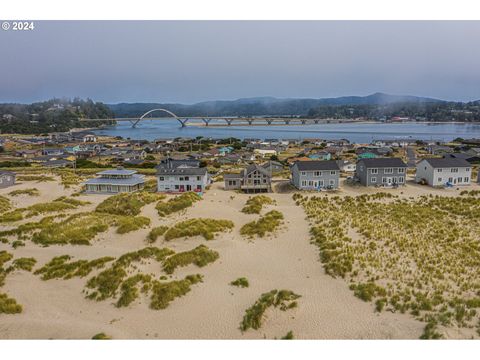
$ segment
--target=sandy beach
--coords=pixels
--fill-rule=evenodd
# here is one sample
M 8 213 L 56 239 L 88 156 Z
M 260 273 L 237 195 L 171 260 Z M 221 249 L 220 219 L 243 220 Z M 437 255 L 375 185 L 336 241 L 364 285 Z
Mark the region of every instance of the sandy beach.
M 223 183 L 215 183 L 202 199 L 184 212 L 160 218 L 153 204 L 146 205 L 140 214 L 151 218 L 151 226 L 121 236 L 112 229 L 98 235 L 90 246 L 70 245 L 42 247 L 26 240 L 26 246 L 14 249 L 8 244 L 0 244 L 0 250 L 6 250 L 16 257 L 34 257 L 37 261 L 36 270 L 56 256 L 67 254 L 77 259 L 93 259 L 103 256 L 116 256 L 148 246 L 145 240 L 150 228 L 161 225 L 172 225 L 180 220 L 199 217 L 231 220 L 236 225 L 232 231 L 218 234 L 214 240 L 207 241 L 200 237 L 177 239 L 167 242 L 160 238 L 153 246 L 168 247 L 177 252 L 189 250 L 203 243 L 221 255 L 217 261 L 201 268 L 191 265 L 177 269 L 173 278 L 182 278 L 190 274 L 200 273 L 204 276 L 203 282 L 192 286 L 192 290 L 184 296 L 176 299 L 164 310 L 150 310 L 148 299 L 141 296 L 126 308 L 115 308 L 111 299 L 99 302 L 86 299 L 82 293 L 87 278 L 42 281 L 37 275 L 24 271 L 16 271 L 8 275 L 3 291 L 23 305 L 23 313 L 13 315 L 0 315 L 0 339 L 89 339 L 95 334 L 103 332 L 117 339 L 270 339 L 283 337 L 290 329 L 298 339 L 418 339 L 425 325 L 408 315 L 387 312 L 375 313 L 373 304 L 355 298 L 346 281 L 326 275 L 319 260 L 318 248 L 310 243 L 309 226 L 302 208 L 295 205 L 290 194 L 269 194 L 276 201 L 276 205 L 269 205 L 262 213 L 272 209 L 282 211 L 286 222 L 274 236 L 250 240 L 240 235 L 239 230 L 242 225 L 259 217 L 240 212 L 249 196 L 223 190 Z M 268 310 L 261 328 L 241 333 L 239 326 L 246 309 L 252 305 L 261 294 L 274 289 L 289 289 L 300 295 L 297 308 L 285 312 L 273 308 Z M 10 198 L 15 207 L 23 207 L 36 203 L 51 201 L 61 196 L 73 193 L 76 189 L 67 189 L 55 182 L 38 183 L 29 181 L 0 191 L 0 195 Z M 388 190 L 407 196 L 440 192 L 454 195 L 458 190 L 439 190 L 409 184 L 406 188 Z M 91 211 L 104 199 L 104 195 L 82 195 L 76 198 L 92 202 L 68 213 Z M 139 268 L 158 277 L 164 275 L 158 262 L 145 262 Z M 9 191 L 34 187 L 40 191 L 40 196 L 8 196 Z M 351 195 L 379 190 L 345 187 L 335 195 Z M 247 288 L 232 287 L 229 283 L 240 277 L 246 277 L 251 285 Z M 452 329 L 447 336 L 453 338 L 465 335 Z M 479 185 L 472 185 L 468 189 L 479 189 Z M 5 225 L 1 229 L 12 228 Z

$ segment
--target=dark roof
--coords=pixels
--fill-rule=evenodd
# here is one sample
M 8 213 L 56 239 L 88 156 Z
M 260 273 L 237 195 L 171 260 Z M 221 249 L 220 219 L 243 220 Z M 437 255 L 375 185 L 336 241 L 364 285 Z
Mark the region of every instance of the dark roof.
M 13 172 L 4 170 L 0 170 L 0 175 L 17 175 Z
M 172 169 L 180 167 L 198 168 L 200 164 L 200 160 L 190 159 L 173 159 L 169 158 L 169 159 L 162 160 L 157 167 L 157 169 L 167 168 Z
M 407 168 L 407 165 L 399 158 L 374 158 L 370 159 L 362 159 L 358 161 L 358 163 L 363 162 L 367 169 L 368 168 L 383 168 L 398 167 L 396 168 L 402 167 Z
M 244 175 L 247 175 L 252 172 L 256 170 L 265 175 L 266 176 L 270 177 L 271 176 L 269 171 L 262 167 L 256 164 L 252 164 L 248 166 L 247 167 L 247 168 L 242 171 L 244 171 Z
M 479 159 L 479 157 L 478 155 L 474 155 L 466 153 L 453 153 L 448 155 L 450 156 L 448 157 L 459 159 L 463 159 L 468 161 L 469 160 L 474 160 Z
M 172 168 L 157 168 L 157 175 L 206 175 L 207 173 L 207 168 L 194 168 L 180 167 L 179 167 L 171 169 Z
M 340 170 L 338 163 L 334 160 L 331 160 L 327 161 L 296 161 L 293 166 L 297 165 L 298 169 L 301 171 L 307 171 L 328 170 Z
M 427 161 L 433 168 L 440 168 L 459 167 L 471 167 L 471 164 L 469 163 L 465 160 L 451 157 L 447 157 L 443 158 L 427 158 L 423 160 Z
M 240 179 L 244 177 L 240 174 L 238 173 L 236 174 L 225 174 L 223 175 L 224 179 Z

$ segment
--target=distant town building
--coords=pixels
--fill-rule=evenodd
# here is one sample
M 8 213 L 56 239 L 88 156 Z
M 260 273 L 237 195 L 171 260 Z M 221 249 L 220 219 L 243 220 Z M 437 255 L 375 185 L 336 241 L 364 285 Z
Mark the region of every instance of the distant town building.
M 462 185 L 470 185 L 472 168 L 470 163 L 463 159 L 448 157 L 443 158 L 429 158 L 421 160 L 416 167 L 416 182 L 418 183 L 425 182 L 431 186 Z
M 5 188 L 11 186 L 15 184 L 16 176 L 17 175 L 13 172 L 9 171 L 4 171 L 0 170 L 0 188 Z
M 104 193 L 106 194 L 113 193 L 132 192 L 143 189 L 145 181 L 144 176 L 137 174 L 137 171 L 133 170 L 127 170 L 120 167 L 113 170 L 107 170 L 97 173 L 98 177 L 93 179 L 90 179 L 83 183 L 85 186 L 87 193 Z
M 407 165 L 399 158 L 376 158 L 374 159 L 362 159 L 357 162 L 355 176 L 363 186 L 389 186 L 404 185 L 405 183 Z
M 291 168 L 292 179 L 291 177 L 292 184 L 298 189 L 303 190 L 315 190 L 336 189 L 339 187 L 340 169 L 337 162 L 333 160 L 327 161 L 296 161 Z
M 338 160 L 337 163 L 340 169 L 340 171 L 350 173 L 354 173 L 356 169 L 356 163 L 348 161 L 349 160 Z
M 251 193 L 262 192 L 271 192 L 271 173 L 266 169 L 256 164 L 251 164 L 246 168 L 242 170 L 239 174 L 224 174 L 225 190 L 241 190 L 245 192 Z

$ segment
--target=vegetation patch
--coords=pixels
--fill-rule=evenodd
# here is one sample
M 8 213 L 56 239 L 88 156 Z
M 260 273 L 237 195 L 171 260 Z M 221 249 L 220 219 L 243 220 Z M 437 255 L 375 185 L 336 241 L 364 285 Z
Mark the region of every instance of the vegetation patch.
M 95 334 L 92 338 L 92 340 L 110 340 L 112 339 L 111 336 L 104 334 L 106 333 L 100 332 L 102 333 Z
M 140 216 L 123 216 L 118 219 L 116 223 L 117 227 L 117 234 L 123 234 L 140 229 L 146 227 L 150 224 L 150 219 L 146 217 Z
M 105 264 L 114 260 L 112 257 L 104 257 L 89 261 L 87 260 L 69 261 L 73 258 L 67 254 L 62 256 L 54 257 L 52 260 L 33 273 L 37 275 L 41 275 L 41 280 L 48 280 L 56 278 L 67 279 L 75 277 L 84 277 L 90 274 L 93 270 L 103 268 Z
M 230 285 L 238 287 L 245 288 L 249 287 L 249 283 L 248 279 L 244 277 L 241 277 L 237 279 L 231 282 L 230 281 Z
M 170 199 L 166 202 L 159 202 L 156 206 L 159 215 L 163 217 L 175 212 L 185 209 L 192 206 L 197 201 L 201 200 L 201 197 L 197 194 L 193 192 L 188 192 Z
M 202 282 L 202 276 L 198 274 L 194 275 L 190 275 L 186 277 L 182 280 L 177 280 L 168 282 L 164 282 L 156 281 L 153 283 L 150 307 L 155 310 L 164 309 L 168 307 L 168 306 L 175 298 L 183 296 L 191 290 L 191 285 L 198 284 L 196 283 Z
M 22 306 L 16 302 L 16 300 L 12 298 L 9 298 L 7 294 L 3 293 L 0 293 L 0 314 L 12 314 L 21 313 L 22 311 Z
M 240 233 L 245 236 L 252 237 L 256 236 L 260 237 L 264 237 L 266 234 L 274 232 L 282 223 L 283 215 L 280 211 L 273 210 L 260 217 L 259 221 L 253 221 L 246 224 L 240 229 Z
M 234 222 L 227 220 L 222 220 L 203 218 L 196 218 L 183 221 L 176 224 L 167 231 L 164 235 L 164 239 L 168 241 L 177 238 L 199 236 L 197 235 L 203 236 L 207 240 L 213 239 L 216 233 L 226 231 L 234 227 Z
M 18 258 L 13 261 L 13 266 L 14 268 L 23 270 L 31 272 L 36 263 L 37 262 L 35 258 L 32 257 L 28 258 L 22 257 L 24 258 Z
M 31 181 L 44 182 L 55 181 L 55 178 L 51 177 L 53 176 L 39 175 L 19 175 L 16 177 L 17 181 Z
M 281 338 L 281 340 L 293 340 L 294 338 L 294 336 L 293 331 L 289 331 L 286 335 Z
M 119 298 L 116 304 L 117 307 L 125 307 L 131 304 L 138 296 L 139 292 L 137 286 L 142 283 L 142 292 L 146 293 L 149 291 L 152 278 L 150 275 L 141 274 L 137 274 L 131 277 L 130 277 L 123 282 L 121 286 L 121 293 Z
M 380 193 L 369 195 L 339 197 L 319 196 L 305 197 L 296 193 L 295 199 L 298 205 L 303 206 L 311 224 L 312 241 L 319 247 L 321 260 L 327 274 L 345 278 L 356 296 L 366 301 L 374 301 L 376 311 L 386 311 L 408 313 L 427 324 L 423 338 L 437 338 L 442 335 L 436 331 L 437 325 L 473 328 L 479 320 L 480 296 L 480 284 L 478 273 L 480 266 L 480 198 L 465 191 L 462 196 L 448 197 L 433 195 L 402 199 L 391 194 Z
M 134 216 L 139 214 L 144 205 L 157 201 L 165 197 L 165 195 L 143 191 L 138 191 L 131 193 L 123 193 L 111 196 L 98 205 L 95 212 L 117 215 Z
M 35 188 L 28 188 L 26 189 L 20 189 L 12 191 L 8 194 L 11 196 L 27 195 L 32 196 L 39 196 L 40 194 L 39 190 Z
M 296 301 L 300 296 L 289 290 L 270 290 L 272 291 L 262 294 L 260 297 L 251 307 L 247 309 L 240 326 L 241 332 L 246 331 L 251 328 L 256 330 L 261 327 L 264 314 L 267 309 L 272 306 L 283 311 L 294 308 L 298 305 Z
M 249 214 L 260 214 L 261 211 L 264 205 L 268 205 L 275 204 L 275 201 L 269 197 L 265 195 L 258 195 L 249 198 L 244 206 L 241 211 L 244 213 Z
M 192 264 L 201 267 L 205 266 L 215 261 L 219 258 L 219 254 L 215 251 L 210 249 L 204 245 L 200 245 L 200 246 L 188 251 L 178 253 L 167 258 L 163 263 L 163 270 L 168 274 L 172 274 L 177 267 L 183 267 Z
M 168 226 L 161 226 L 151 229 L 147 237 L 147 241 L 150 243 L 152 243 L 154 242 L 168 230 Z
M 5 197 L 0 195 L 0 213 L 3 213 L 11 209 L 11 204 L 9 199 Z

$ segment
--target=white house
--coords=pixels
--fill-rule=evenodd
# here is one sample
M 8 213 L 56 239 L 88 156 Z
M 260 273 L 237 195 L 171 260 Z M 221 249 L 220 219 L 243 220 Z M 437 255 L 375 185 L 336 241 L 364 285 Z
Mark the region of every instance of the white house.
M 425 181 L 428 185 L 433 186 L 458 185 L 470 185 L 471 180 L 472 168 L 471 164 L 465 160 L 456 158 L 447 157 L 445 158 L 427 158 L 420 161 L 416 167 L 416 182 L 419 183 Z

